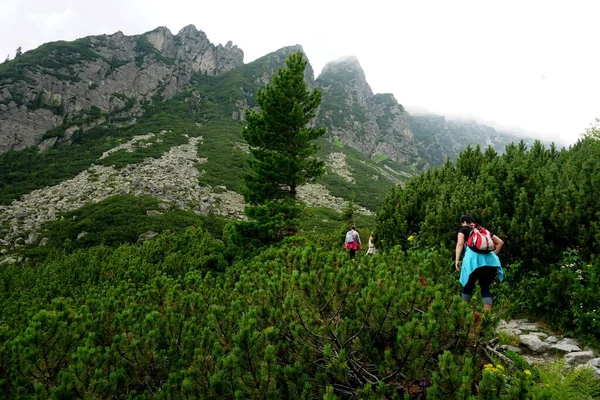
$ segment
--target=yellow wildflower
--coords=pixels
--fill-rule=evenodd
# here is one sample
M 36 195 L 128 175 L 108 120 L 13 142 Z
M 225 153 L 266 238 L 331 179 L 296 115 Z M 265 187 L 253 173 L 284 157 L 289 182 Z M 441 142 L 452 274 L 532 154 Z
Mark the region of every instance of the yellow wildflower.
M 531 376 L 532 375 L 530 370 L 526 369 L 525 371 L 524 369 L 524 373 L 528 376 Z

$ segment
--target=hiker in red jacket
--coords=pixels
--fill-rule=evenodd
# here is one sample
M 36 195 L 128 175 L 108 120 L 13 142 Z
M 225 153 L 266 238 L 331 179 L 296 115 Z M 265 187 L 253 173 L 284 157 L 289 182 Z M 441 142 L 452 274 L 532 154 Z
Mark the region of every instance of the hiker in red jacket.
M 345 248 L 349 250 L 349 254 L 351 259 L 353 259 L 355 255 L 355 252 L 360 250 L 361 246 L 360 236 L 356 230 L 356 226 L 352 226 L 350 230 L 346 233 L 345 242 Z

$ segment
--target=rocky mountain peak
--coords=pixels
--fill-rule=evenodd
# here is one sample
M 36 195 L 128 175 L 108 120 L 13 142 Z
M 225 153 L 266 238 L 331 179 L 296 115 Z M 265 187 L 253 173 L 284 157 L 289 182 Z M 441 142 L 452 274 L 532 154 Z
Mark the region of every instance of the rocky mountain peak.
M 120 32 L 109 35 L 91 36 L 71 42 L 60 42 L 48 43 L 26 53 L 18 60 L 13 60 L 0 65 L 0 154 L 10 150 L 18 150 L 38 144 L 47 149 L 49 143 L 41 143 L 44 135 L 50 130 L 56 131 L 56 136 L 43 138 L 49 140 L 51 148 L 59 139 L 68 142 L 75 131 L 88 129 L 105 121 L 108 113 L 123 119 L 133 119 L 143 112 L 140 102 L 148 101 L 157 95 L 167 100 L 187 86 L 195 73 L 211 76 L 217 76 L 243 65 L 243 51 L 230 42 L 225 46 L 212 44 L 205 33 L 188 24 L 175 36 L 167 27 L 159 27 L 142 35 L 127 36 Z M 97 110 L 92 118 L 88 115 L 91 110 Z M 70 126 L 62 125 L 67 118 Z
M 319 122 L 328 127 L 331 137 L 366 154 L 380 158 L 383 156 L 397 162 L 406 162 L 412 160 L 416 155 L 413 135 L 407 120 L 408 115 L 404 109 L 391 94 L 373 94 L 359 61 L 355 56 L 349 56 L 327 63 L 315 83 L 323 90 L 323 109 L 319 116 Z
M 366 105 L 366 99 L 374 95 L 372 90 L 367 82 L 365 74 L 356 56 L 346 56 L 330 62 L 326 64 L 321 73 L 317 79 L 318 84 L 323 87 L 327 87 L 341 89 L 345 91 L 351 102 L 356 102 L 362 106 Z

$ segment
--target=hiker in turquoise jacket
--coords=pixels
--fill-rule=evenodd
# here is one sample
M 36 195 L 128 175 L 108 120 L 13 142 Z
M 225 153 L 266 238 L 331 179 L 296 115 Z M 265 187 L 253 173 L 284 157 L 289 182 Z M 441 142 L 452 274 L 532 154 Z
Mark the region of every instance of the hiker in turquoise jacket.
M 461 227 L 458 233 L 455 255 L 455 266 L 456 270 L 460 271 L 460 281 L 463 286 L 462 299 L 467 302 L 471 300 L 474 287 L 477 281 L 480 287 L 484 305 L 484 310 L 491 310 L 493 302 L 490 290 L 490 286 L 498 275 L 499 281 L 503 281 L 503 272 L 498 255 L 502 248 L 504 243 L 500 238 L 490 232 L 491 237 L 494 245 L 494 250 L 490 252 L 477 252 L 470 248 L 467 244 L 468 239 L 471 234 L 478 226 L 470 215 L 465 215 L 460 218 Z M 460 259 L 464 247 L 465 253 L 462 262 Z

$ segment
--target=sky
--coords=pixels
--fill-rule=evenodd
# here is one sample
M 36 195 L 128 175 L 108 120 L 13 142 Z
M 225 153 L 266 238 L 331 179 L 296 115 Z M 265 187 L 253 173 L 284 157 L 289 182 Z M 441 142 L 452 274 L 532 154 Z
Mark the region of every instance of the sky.
M 284 46 L 301 44 L 317 75 L 327 62 L 349 55 L 357 56 L 374 93 L 390 93 L 412 113 L 427 111 L 452 117 L 465 117 L 565 144 L 572 144 L 600 115 L 600 58 L 597 19 L 600 14 L 600 1 L 476 0 L 370 0 L 366 1 L 308 0 L 293 2 L 281 0 L 161 0 L 0 0 L 0 56 L 13 58 L 17 46 L 26 51 L 50 41 L 65 40 L 120 31 L 128 35 L 139 34 L 164 25 L 175 34 L 184 26 L 193 24 L 215 44 L 231 41 L 244 51 L 244 61 L 249 62 Z

